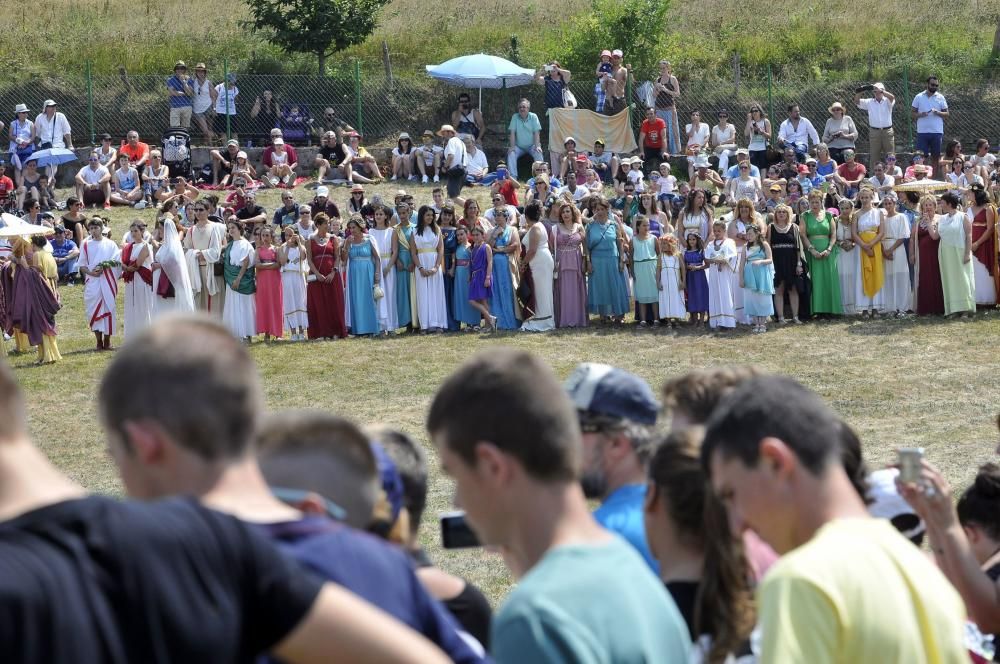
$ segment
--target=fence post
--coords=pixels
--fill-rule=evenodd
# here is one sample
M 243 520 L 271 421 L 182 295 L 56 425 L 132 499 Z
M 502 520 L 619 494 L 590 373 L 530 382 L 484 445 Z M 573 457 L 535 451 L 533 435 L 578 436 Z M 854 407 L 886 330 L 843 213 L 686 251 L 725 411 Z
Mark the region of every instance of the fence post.
M 775 143 L 776 131 L 774 131 L 774 113 L 773 100 L 772 77 L 772 69 L 769 62 L 767 70 L 768 108 L 768 116 L 771 120 L 772 124 L 772 132 L 770 142 L 772 148 Z
M 94 125 L 93 102 L 92 77 L 92 64 L 90 60 L 86 60 L 86 67 L 87 94 L 88 114 L 88 125 L 90 137 L 90 144 L 95 146 L 96 135 Z
M 733 57 L 734 92 L 736 98 L 738 99 L 741 80 L 741 65 L 739 52 L 734 52 Z
M 356 59 L 354 63 L 354 79 L 356 114 L 357 131 L 363 134 L 363 112 L 362 93 L 361 74 L 360 61 Z
M 904 101 L 905 101 L 910 99 L 909 88 L 909 67 L 908 63 L 904 63 L 903 73 L 904 77 L 903 84 L 903 91 Z M 912 150 L 913 142 L 912 114 L 909 112 L 904 112 L 907 125 L 908 145 Z
M 226 121 L 226 127 L 227 141 L 232 138 L 231 116 L 230 101 L 230 96 L 228 92 L 229 79 L 228 59 L 224 59 L 223 66 L 224 70 L 223 89 L 223 93 L 225 97 Z

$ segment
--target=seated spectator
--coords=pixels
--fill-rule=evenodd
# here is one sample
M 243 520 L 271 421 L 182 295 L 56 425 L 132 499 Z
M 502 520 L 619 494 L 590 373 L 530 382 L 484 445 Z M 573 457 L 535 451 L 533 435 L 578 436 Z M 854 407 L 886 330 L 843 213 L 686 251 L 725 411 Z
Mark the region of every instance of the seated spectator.
M 210 151 L 210 156 L 212 164 L 213 182 L 213 187 L 221 184 L 220 175 L 224 178 L 230 174 L 235 163 L 237 156 L 241 151 L 239 147 L 239 141 L 235 139 L 231 139 L 227 142 L 226 149 L 222 151 L 214 149 Z
M 749 151 L 745 148 L 738 148 L 735 152 L 737 163 L 726 170 L 724 176 L 727 181 L 733 178 L 739 177 L 740 173 L 740 166 L 744 163 L 749 163 Z M 761 174 L 759 169 L 756 165 L 750 164 L 749 172 L 750 176 L 755 178 L 760 181 Z
M 281 194 L 282 205 L 275 210 L 273 214 L 272 223 L 276 228 L 282 228 L 297 223 L 299 218 L 299 204 L 295 202 L 293 195 L 290 191 L 283 191 Z
M 831 157 L 839 163 L 843 163 L 842 155 L 846 149 L 855 150 L 855 146 L 858 135 L 858 131 L 852 118 L 846 114 L 843 105 L 839 102 L 835 102 L 829 107 L 828 111 L 832 117 L 826 121 L 822 137 L 822 142 L 828 145 Z
M 701 121 L 700 111 L 695 110 L 691 114 L 691 122 L 685 125 L 685 153 L 687 156 L 689 175 L 689 179 L 693 179 L 695 158 L 699 155 L 708 153 L 711 130 L 708 124 Z
M 310 204 L 313 219 L 315 219 L 318 214 L 323 213 L 330 219 L 340 220 L 339 209 L 335 202 L 329 199 L 329 188 L 326 186 L 317 187 L 315 196 Z
M 413 181 L 417 179 L 414 173 L 414 167 L 415 149 L 408 133 L 403 132 L 398 136 L 397 145 L 392 152 L 392 172 L 391 181 L 395 181 L 400 178 L 407 180 Z
M 13 202 L 16 206 L 17 196 L 17 189 L 13 181 L 7 174 L 7 169 L 0 164 L 0 205 L 9 205 Z
M 712 152 L 718 159 L 718 167 L 720 175 L 724 175 L 728 171 L 730 159 L 737 149 L 736 140 L 736 127 L 729 122 L 729 113 L 724 109 L 718 112 L 718 124 L 712 128 L 709 142 L 709 146 Z
M 74 285 L 79 277 L 78 262 L 80 251 L 73 239 L 73 232 L 60 224 L 55 224 L 55 233 L 51 239 L 52 255 L 58 269 L 58 278 L 60 282 Z
M 799 166 L 799 174 L 795 181 L 797 184 L 802 197 L 808 197 L 809 192 L 814 188 L 814 181 L 810 175 L 810 170 L 809 161 L 807 158 L 807 164 Z M 814 169 L 816 160 L 812 159 Z
M 262 163 L 267 172 L 264 180 L 272 186 L 277 186 L 281 184 L 287 187 L 294 184 L 296 176 L 296 169 L 298 165 L 298 159 L 294 146 L 286 145 L 283 137 L 279 136 L 272 139 L 272 145 L 264 150 L 262 157 Z
M 86 235 L 86 227 L 87 217 L 82 213 L 83 207 L 82 201 L 75 196 L 69 196 L 66 201 L 66 212 L 61 216 L 59 221 L 68 231 L 72 231 L 72 238 L 75 240 L 78 247 L 82 244 L 83 239 Z
M 250 190 L 245 192 L 245 201 L 243 206 L 237 211 L 235 216 L 245 225 L 247 235 L 251 234 L 258 226 L 267 222 L 267 214 L 265 208 L 256 203 L 256 191 Z
M 898 164 L 897 157 L 895 154 L 891 153 L 885 156 L 886 174 L 896 179 L 897 182 L 902 182 L 904 175 Z
M 668 211 L 672 209 L 674 202 L 678 199 L 677 190 L 677 178 L 672 174 L 669 162 L 660 163 L 659 170 L 651 175 L 652 189 L 657 201 L 666 205 L 664 209 Z
M 912 162 L 910 166 L 906 168 L 903 180 L 905 182 L 911 181 L 917 178 L 917 172 L 919 171 L 923 172 L 926 165 L 925 162 L 925 154 L 921 151 L 917 150 L 912 153 Z
M 777 165 L 781 177 L 787 181 L 797 177 L 799 164 L 794 149 L 790 147 L 786 147 L 783 151 L 783 160 Z
M 795 158 L 803 163 L 809 151 L 810 141 L 815 145 L 821 142 L 817 132 L 810 120 L 801 116 L 798 104 L 790 104 L 788 108 L 789 117 L 779 125 L 778 144 L 782 149 L 789 148 L 793 150 Z
M 466 158 L 465 162 L 466 176 L 467 183 L 471 185 L 484 185 L 489 184 L 495 179 L 495 175 L 491 177 L 489 170 L 486 153 L 476 145 L 475 139 L 470 134 L 464 134 L 462 138 L 466 149 Z
M 101 145 L 94 150 L 98 155 L 100 163 L 110 169 L 116 167 L 118 160 L 118 150 L 111 145 L 112 138 L 110 134 L 106 133 L 101 136 Z
M 701 452 L 702 467 L 709 473 L 712 489 L 729 510 L 731 527 L 739 533 L 746 526 L 754 529 L 782 556 L 769 571 L 758 589 L 761 659 L 767 662 L 824 662 L 923 661 L 930 652 L 940 661 L 967 661 L 963 638 L 964 607 L 959 596 L 932 562 L 888 523 L 871 518 L 844 465 L 844 440 L 850 428 L 816 395 L 787 377 L 761 376 L 747 380 L 722 400 L 709 419 Z
M 292 103 L 281 111 L 279 122 L 283 132 L 283 138 L 290 143 L 297 142 L 304 144 L 308 135 L 308 130 L 309 114 L 298 104 Z
M 162 157 L 159 150 L 153 150 L 149 160 L 144 169 L 142 175 L 144 195 L 148 205 L 159 204 L 171 195 L 169 188 L 169 168 L 162 163 Z
M 466 511 L 467 522 L 484 545 L 500 548 L 509 569 L 520 580 L 494 618 L 491 634 L 491 650 L 497 662 L 585 661 L 616 662 L 688 662 L 690 637 L 675 605 L 635 549 L 599 526 L 591 516 L 577 479 L 583 461 L 579 425 L 572 404 L 550 368 L 529 353 L 502 348 L 474 357 L 443 383 L 432 402 L 426 422 L 444 471 L 456 481 L 456 498 Z
M 649 485 L 645 502 L 645 529 L 651 551 L 659 563 L 659 575 L 676 603 L 687 625 L 701 662 L 743 661 L 742 657 L 753 656 L 748 638 L 756 620 L 747 560 L 742 549 L 730 533 L 726 507 L 710 490 L 700 463 L 702 428 L 696 427 L 672 432 L 658 445 L 653 445 L 653 456 L 649 466 Z
M 768 191 L 773 184 L 778 184 L 783 192 L 788 180 L 781 176 L 781 165 L 775 164 L 768 168 L 766 175 L 761 183 L 764 191 Z
M 118 151 L 118 155 L 127 155 L 130 165 L 140 172 L 150 158 L 150 146 L 144 142 L 140 142 L 138 133 L 131 129 L 127 134 L 127 138 Z
M 88 159 L 88 164 L 80 169 L 75 178 L 75 184 L 76 196 L 87 205 L 94 206 L 101 205 L 106 209 L 110 209 L 111 175 L 107 168 L 101 166 L 96 153 L 91 153 Z
M 143 191 L 137 167 L 131 166 L 128 155 L 122 154 L 119 157 L 117 167 L 113 174 L 112 185 L 113 190 L 110 196 L 111 204 L 134 206 L 141 202 L 144 209 Z
M 361 136 L 356 130 L 345 134 L 349 139 L 348 148 L 352 158 L 353 181 L 369 184 L 380 182 L 383 178 L 376 160 L 364 147 L 360 145 Z
M 895 178 L 886 174 L 885 168 L 885 164 L 880 162 L 875 164 L 874 169 L 874 174 L 867 181 L 876 191 L 880 197 L 893 190 L 895 183 Z
M 768 193 L 766 198 L 759 202 L 757 207 L 758 211 L 770 214 L 774 211 L 776 207 L 785 203 L 786 196 L 784 188 L 778 184 L 773 184 L 768 188 Z
M 469 93 L 461 92 L 458 97 L 458 108 L 451 113 L 451 124 L 455 127 L 458 134 L 472 135 L 477 145 L 481 145 L 483 136 L 486 132 L 487 128 L 480 109 L 473 106 Z
M 553 190 L 562 186 L 561 181 L 550 172 L 548 163 L 543 161 L 533 162 L 531 169 L 532 176 L 526 183 L 527 188 L 532 189 L 535 184 L 535 179 L 544 174 L 548 179 Z
M 351 155 L 344 141 L 339 129 L 335 131 L 328 131 L 323 135 L 321 146 L 314 160 L 314 164 L 317 168 L 317 181 L 322 182 L 339 179 L 353 182 L 353 173 L 351 165 Z
M 506 162 L 513 178 L 518 180 L 518 160 L 521 156 L 526 154 L 531 156 L 533 162 L 544 162 L 544 157 L 541 145 L 541 124 L 537 115 L 530 111 L 530 102 L 523 97 L 519 102 L 517 112 L 512 116 L 508 125 L 509 147 Z
M 498 193 L 503 197 L 508 204 L 516 208 L 520 206 L 518 198 L 517 192 L 522 186 L 520 182 L 511 177 L 510 173 L 505 163 L 501 161 L 497 164 L 496 178 L 491 185 L 491 193 L 495 194 Z
M 505 214 L 508 222 L 516 226 L 519 219 L 520 215 L 516 206 L 509 204 L 502 194 L 498 192 L 492 195 L 491 199 L 492 203 L 492 207 L 486 210 L 482 216 L 492 225 L 497 225 L 496 218 L 501 213 Z M 533 192 L 529 192 L 525 205 L 536 199 L 531 196 Z M 549 191 L 546 197 L 554 199 L 554 195 Z M 548 185 L 543 185 L 544 190 Z
M 559 179 L 565 183 L 568 174 L 575 178 L 578 171 L 578 153 L 575 139 L 571 136 L 564 139 L 564 149 L 558 165 Z
M 710 197 L 710 204 L 714 206 L 718 205 L 725 197 L 724 190 L 725 184 L 721 176 L 715 171 L 711 169 L 709 160 L 706 155 L 702 154 L 696 158 L 692 164 L 695 170 L 692 180 L 692 184 L 695 188 L 704 190 Z
M 164 195 L 161 202 L 173 201 L 179 209 L 183 209 L 184 207 L 198 199 L 200 193 L 198 189 L 192 185 L 190 185 L 184 177 L 178 177 L 172 186 L 163 190 Z
M 833 180 L 842 196 L 853 199 L 857 196 L 862 182 L 865 178 L 867 172 L 864 165 L 856 161 L 854 150 L 848 148 L 842 152 L 845 162 L 838 167 Z
M 817 160 L 810 156 L 806 161 L 807 172 L 805 177 L 810 183 L 810 189 L 815 188 L 821 188 L 826 181 L 826 178 L 818 173 L 817 166 Z
M 224 177 L 221 183 L 223 187 L 231 185 L 237 178 L 244 180 L 244 186 L 248 186 L 253 187 L 257 186 L 257 172 L 254 166 L 249 162 L 247 153 L 241 149 L 237 154 L 229 174 Z
M 444 149 L 442 146 L 435 144 L 436 137 L 433 131 L 429 130 L 425 130 L 421 137 L 422 141 L 422 145 L 415 149 L 415 153 L 414 158 L 416 162 L 417 169 L 420 173 L 422 182 L 426 184 L 429 182 L 428 173 L 435 183 L 440 181 L 441 167 L 441 161 Z
M 619 169 L 619 164 L 618 157 L 613 153 L 605 150 L 605 142 L 602 138 L 595 139 L 594 150 L 588 156 L 588 164 L 590 168 L 594 169 L 602 181 L 609 184 Z
M 657 117 L 653 107 L 646 107 L 645 112 L 645 117 L 641 124 L 640 130 L 639 141 L 646 162 L 655 163 L 668 160 L 670 156 L 667 146 L 666 123 L 662 118 Z
M 637 161 L 639 157 L 622 159 L 620 163 L 619 171 L 614 178 L 614 188 L 616 193 L 620 195 L 622 194 L 627 183 L 631 183 L 636 191 L 640 192 L 644 191 L 644 185 L 641 171 L 635 171 L 634 166 L 638 163 L 641 169 L 641 160 Z
M 838 165 L 837 161 L 831 158 L 828 147 L 824 143 L 820 143 L 815 148 L 815 152 L 817 164 L 817 174 L 824 177 L 826 181 L 831 182 L 831 185 Z
M 342 131 L 355 131 L 352 126 L 338 117 L 335 111 L 332 107 L 325 107 L 322 117 L 318 118 L 319 121 L 313 124 L 312 129 L 313 136 L 322 141 L 323 137 L 329 132 L 334 132 L 338 129 Z

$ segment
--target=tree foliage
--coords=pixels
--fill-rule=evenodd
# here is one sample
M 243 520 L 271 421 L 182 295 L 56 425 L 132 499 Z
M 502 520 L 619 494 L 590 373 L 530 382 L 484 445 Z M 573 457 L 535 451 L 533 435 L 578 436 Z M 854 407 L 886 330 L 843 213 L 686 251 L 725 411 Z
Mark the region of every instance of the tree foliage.
M 325 73 L 325 63 L 327 56 L 364 41 L 377 27 L 379 11 L 390 0 L 247 0 L 252 18 L 247 24 L 251 29 L 268 34 L 273 42 L 286 52 L 313 54 L 317 56 L 320 76 Z
M 592 11 L 577 16 L 568 32 L 569 39 L 559 63 L 568 67 L 575 73 L 595 70 L 602 49 L 622 49 L 624 53 L 624 62 L 632 65 L 635 72 L 645 75 L 655 71 L 657 62 L 662 56 L 662 48 L 665 41 L 667 13 L 670 7 L 670 0 L 592 0 Z

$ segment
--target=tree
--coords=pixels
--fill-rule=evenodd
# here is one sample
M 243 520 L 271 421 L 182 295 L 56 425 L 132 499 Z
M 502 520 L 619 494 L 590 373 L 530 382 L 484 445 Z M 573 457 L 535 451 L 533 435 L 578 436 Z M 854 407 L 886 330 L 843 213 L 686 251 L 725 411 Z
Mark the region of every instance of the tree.
M 350 46 L 360 43 L 372 33 L 377 25 L 379 11 L 390 0 L 247 0 L 253 19 L 246 24 L 253 30 L 268 33 L 275 44 L 288 53 L 304 53 L 313 54 L 317 56 L 319 75 L 324 76 L 327 57 Z
M 563 49 L 561 64 L 568 67 L 574 72 L 591 72 L 596 68 L 597 54 L 604 48 L 612 49 L 619 48 L 625 51 L 624 62 L 632 65 L 637 76 L 656 71 L 655 63 L 662 57 L 662 48 L 666 30 L 666 15 L 671 4 L 670 0 L 631 0 L 625 3 L 618 0 L 591 0 L 591 11 L 580 14 L 574 21 Z

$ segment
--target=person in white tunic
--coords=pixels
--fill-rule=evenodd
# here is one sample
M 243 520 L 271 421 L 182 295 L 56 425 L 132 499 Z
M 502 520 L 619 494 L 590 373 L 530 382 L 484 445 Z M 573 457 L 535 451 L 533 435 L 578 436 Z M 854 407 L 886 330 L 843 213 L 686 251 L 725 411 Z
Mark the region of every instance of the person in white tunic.
M 884 311 L 884 268 L 880 276 L 879 270 L 883 268 L 880 243 L 885 234 L 884 217 L 883 211 L 875 206 L 876 201 L 874 190 L 864 186 L 859 193 L 858 198 L 862 206 L 855 212 L 853 238 L 857 246 L 857 271 L 854 284 L 856 308 L 861 312 L 863 317 Z M 874 244 L 872 249 L 876 255 L 873 262 L 876 266 L 870 279 L 869 289 L 875 291 L 866 293 L 865 278 L 865 270 L 870 258 L 864 253 L 865 247 L 861 243 Z
M 897 211 L 895 193 L 889 193 L 884 198 L 884 206 L 886 217 L 886 235 L 883 241 L 884 279 L 883 294 L 884 308 L 887 313 L 901 317 L 908 311 L 912 310 L 912 294 L 909 276 L 909 269 L 904 246 L 910 236 L 910 227 L 905 215 Z
M 154 318 L 173 312 L 188 313 L 195 311 L 193 295 L 181 240 L 172 216 L 168 215 L 162 220 L 162 241 L 155 252 L 155 260 L 152 266 L 154 278 Z
M 375 208 L 374 215 L 374 227 L 368 231 L 377 248 L 381 261 L 381 285 L 384 295 L 377 303 L 377 312 L 382 333 L 392 333 L 399 328 L 396 302 L 395 281 L 396 272 L 395 265 L 398 255 L 398 238 L 394 228 L 389 225 L 390 218 L 389 211 L 385 206 L 380 205 Z
M 685 288 L 685 264 L 678 252 L 677 242 L 676 238 L 670 235 L 665 235 L 660 240 L 660 251 L 658 255 L 658 266 L 659 314 L 661 319 L 665 319 L 670 322 L 671 326 L 675 326 L 677 320 L 683 320 L 686 316 L 686 308 L 684 303 L 683 292 Z
M 281 272 L 283 307 L 283 321 L 284 329 L 289 332 L 292 341 L 304 341 L 308 326 L 306 276 L 309 270 L 302 239 L 296 232 L 290 231 L 287 240 L 279 250 L 283 258 Z
M 444 252 L 443 239 L 437 225 L 433 209 L 429 206 L 422 206 L 419 211 L 417 225 L 410 239 L 411 251 L 416 258 L 417 269 L 415 275 L 416 301 L 420 326 L 424 332 L 444 330 L 448 326 L 447 313 L 447 304 L 444 286 Z
M 90 329 L 94 332 L 98 350 L 111 350 L 111 337 L 116 329 L 117 311 L 118 276 L 120 275 L 120 250 L 117 244 L 103 235 L 103 222 L 97 218 L 92 218 L 88 225 L 89 237 L 82 243 L 80 259 L 78 264 L 81 274 L 85 275 L 84 296 L 85 313 Z
M 189 275 L 196 306 L 199 310 L 206 311 L 221 316 L 224 300 L 224 287 L 222 275 L 216 276 L 215 266 L 220 260 L 224 243 L 225 227 L 209 220 L 207 207 L 203 201 L 194 203 L 195 223 L 184 237 L 184 244 Z
M 525 220 L 529 227 L 522 242 L 526 245 L 525 259 L 531 270 L 535 303 L 534 315 L 523 323 L 521 329 L 525 331 L 541 332 L 555 329 L 553 302 L 553 285 L 554 261 L 548 245 L 548 234 L 543 224 L 539 222 L 541 209 L 538 205 L 528 205 L 525 210 Z
M 839 204 L 840 214 L 836 230 L 836 239 L 840 250 L 837 256 L 837 267 L 840 286 L 843 315 L 855 315 L 857 311 L 857 295 L 860 279 L 860 263 L 859 259 L 860 249 L 854 241 L 852 233 L 852 217 L 854 213 L 853 203 L 848 199 L 841 199 Z
M 124 304 L 124 335 L 126 339 L 135 336 L 151 323 L 154 309 L 153 276 L 152 268 L 153 258 L 152 246 L 145 238 L 146 224 L 137 220 L 130 225 L 130 240 L 122 249 L 122 272 L 125 293 Z
M 732 220 L 727 225 L 727 237 L 733 241 L 736 247 L 739 259 L 744 259 L 746 252 L 747 237 L 746 233 L 750 224 L 758 225 L 758 217 L 752 201 L 746 198 L 737 200 Z M 743 288 L 736 287 L 733 294 L 734 298 L 734 307 L 737 325 L 750 325 L 752 320 L 746 312 L 744 303 L 745 295 Z M 736 273 L 737 286 L 740 274 Z
M 244 227 L 242 223 L 232 219 L 227 225 L 230 241 L 223 253 L 225 285 L 227 289 L 222 318 L 225 325 L 237 338 L 249 342 L 256 333 L 256 314 L 253 273 L 255 250 L 251 243 L 244 238 Z
M 734 241 L 726 237 L 726 223 L 717 220 L 713 225 L 713 238 L 705 247 L 705 261 L 709 268 L 708 274 L 709 290 L 709 324 L 711 328 L 735 328 L 736 324 L 734 297 L 734 292 L 738 286 L 738 276 L 736 272 L 739 255 Z

